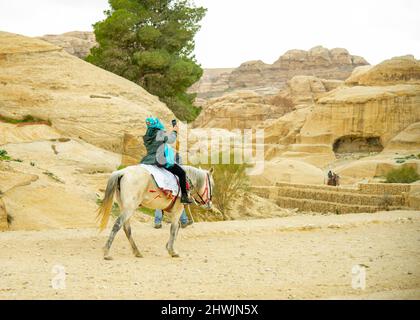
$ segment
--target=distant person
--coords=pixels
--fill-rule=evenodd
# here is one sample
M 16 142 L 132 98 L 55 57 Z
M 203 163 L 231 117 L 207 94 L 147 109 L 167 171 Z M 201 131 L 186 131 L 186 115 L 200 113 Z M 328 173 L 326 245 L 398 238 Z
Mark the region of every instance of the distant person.
M 333 178 L 333 174 L 331 170 L 329 170 L 328 175 L 328 179 L 332 179 Z
M 339 186 L 339 178 L 340 180 L 339 174 L 338 176 L 335 172 L 333 177 L 334 185 L 335 186 Z

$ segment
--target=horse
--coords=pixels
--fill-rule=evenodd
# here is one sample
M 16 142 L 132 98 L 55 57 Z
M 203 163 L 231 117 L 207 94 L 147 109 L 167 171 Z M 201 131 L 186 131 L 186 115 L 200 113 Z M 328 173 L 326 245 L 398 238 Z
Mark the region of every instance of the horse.
M 115 236 L 122 227 L 132 248 L 133 253 L 135 257 L 142 257 L 142 256 L 132 236 L 130 221 L 131 216 L 135 213 L 136 209 L 141 206 L 151 209 L 160 209 L 166 212 L 171 218 L 170 236 L 166 246 L 167 251 L 171 257 L 180 257 L 174 248 L 174 244 L 179 230 L 179 219 L 185 206 L 180 201 L 179 197 L 168 198 L 166 194 L 158 187 L 154 179 L 147 169 L 139 165 L 134 165 L 113 172 L 108 180 L 104 197 L 101 204 L 98 209 L 97 217 L 100 222 L 99 228 L 102 232 L 106 227 L 108 223 L 113 204 L 114 193 L 120 209 L 120 214 L 115 221 L 108 239 L 103 249 L 104 257 L 105 260 L 113 260 L 109 253 L 110 249 Z M 214 187 L 213 168 L 206 170 L 197 168 L 190 166 L 182 166 L 190 182 L 190 192 L 196 204 L 201 206 L 206 209 L 212 210 L 212 199 Z

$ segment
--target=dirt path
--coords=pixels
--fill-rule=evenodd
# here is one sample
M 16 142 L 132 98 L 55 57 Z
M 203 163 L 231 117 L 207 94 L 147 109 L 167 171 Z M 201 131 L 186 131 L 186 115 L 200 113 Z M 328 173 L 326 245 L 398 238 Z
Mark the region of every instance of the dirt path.
M 103 261 L 101 251 L 108 232 L 98 235 L 95 229 L 54 230 L 29 232 L 21 231 L 0 233 L 0 299 L 32 298 L 75 299 L 93 298 L 176 299 L 198 299 L 207 298 L 238 299 L 359 298 L 405 298 L 420 299 L 420 212 L 397 211 L 387 213 L 334 216 L 302 216 L 257 220 L 208 223 L 199 223 L 180 231 L 177 246 L 182 258 L 174 259 L 169 257 L 165 249 L 165 245 L 169 232 L 169 224 L 160 230 L 156 230 L 146 223 L 136 223 L 133 228 L 134 236 L 145 258 L 134 258 L 123 232 L 118 235 L 112 249 L 114 261 Z M 351 287 L 351 268 L 359 263 L 366 266 L 366 290 L 356 290 Z M 56 290 L 51 288 L 52 267 L 57 264 L 64 266 L 66 271 L 66 290 Z

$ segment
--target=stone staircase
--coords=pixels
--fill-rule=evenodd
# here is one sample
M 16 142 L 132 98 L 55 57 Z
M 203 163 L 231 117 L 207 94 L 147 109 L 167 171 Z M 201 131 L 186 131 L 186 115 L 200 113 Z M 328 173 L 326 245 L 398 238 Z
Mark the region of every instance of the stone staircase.
M 298 208 L 299 211 L 306 211 L 341 214 L 348 213 L 375 212 L 385 210 L 408 209 L 408 194 L 410 190 L 410 185 L 404 184 L 359 184 L 357 188 L 349 188 L 319 185 L 310 185 L 282 183 L 278 183 L 274 186 L 258 187 L 251 188 L 259 196 L 273 200 L 279 206 L 285 208 Z

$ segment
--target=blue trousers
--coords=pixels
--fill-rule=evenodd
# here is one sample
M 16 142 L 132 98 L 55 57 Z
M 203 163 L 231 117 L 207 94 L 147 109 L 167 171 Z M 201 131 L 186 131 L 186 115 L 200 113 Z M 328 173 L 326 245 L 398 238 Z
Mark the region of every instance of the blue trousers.
M 155 224 L 160 224 L 162 220 L 162 210 L 156 209 L 155 212 L 155 218 L 154 220 Z M 188 222 L 188 218 L 186 214 L 185 209 L 184 209 L 180 217 L 180 221 L 182 224 L 186 224 Z

